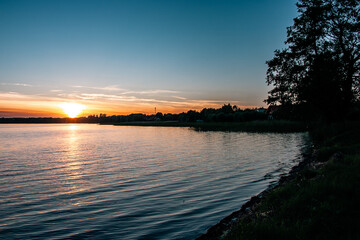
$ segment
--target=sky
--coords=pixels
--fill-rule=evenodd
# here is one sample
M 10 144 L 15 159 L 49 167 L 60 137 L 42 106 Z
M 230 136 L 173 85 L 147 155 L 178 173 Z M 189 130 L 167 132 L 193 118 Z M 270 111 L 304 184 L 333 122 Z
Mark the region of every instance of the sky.
M 169 113 L 177 113 L 190 110 L 200 110 L 205 107 L 220 107 L 227 102 L 245 108 L 252 108 L 266 106 L 263 101 L 271 88 L 265 82 L 267 66 L 265 62 L 273 57 L 274 50 L 285 48 L 286 28 L 291 26 L 297 14 L 295 0 L 205 0 L 61 0 L 23 0 L 0 0 L 0 117 L 65 116 L 60 106 L 64 103 L 79 103 L 86 107 L 81 115 L 104 113 L 109 115 L 116 114 L 142 113 L 151 114 L 156 106 L 158 112 Z

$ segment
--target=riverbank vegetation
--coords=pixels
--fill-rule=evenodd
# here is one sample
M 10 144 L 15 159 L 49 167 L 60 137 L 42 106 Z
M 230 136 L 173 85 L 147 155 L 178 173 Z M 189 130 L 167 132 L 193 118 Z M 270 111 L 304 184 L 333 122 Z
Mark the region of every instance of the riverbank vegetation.
M 114 123 L 110 123 L 118 126 L 150 126 L 173 127 L 190 127 L 196 130 L 201 131 L 232 131 L 255 132 L 275 132 L 279 133 L 298 132 L 302 132 L 307 130 L 307 126 L 302 122 L 291 121 L 283 120 L 275 120 L 271 121 L 260 121 L 238 122 L 181 122 L 175 121 L 171 122 L 136 122 Z
M 266 101 L 271 106 L 278 106 L 277 117 L 291 116 L 308 122 L 310 127 L 309 131 L 314 145 L 314 154 L 303 162 L 291 176 L 269 192 L 249 209 L 249 214 L 245 214 L 231 229 L 225 239 L 360 239 L 360 223 L 358 219 L 360 215 L 360 129 L 359 115 L 360 85 L 360 37 L 360 0 L 299 0 L 297 4 L 299 16 L 294 19 L 294 24 L 287 29 L 287 47 L 282 50 L 276 50 L 274 58 L 268 61 L 267 83 L 273 87 Z
M 256 207 L 251 217 L 241 219 L 231 230 L 225 239 L 360 239 L 360 224 L 358 220 L 360 213 L 359 203 L 360 199 L 360 122 L 347 122 L 323 126 L 316 125 L 310 132 L 316 146 L 316 150 L 312 158 L 303 169 L 296 174 L 294 178 L 271 191 Z

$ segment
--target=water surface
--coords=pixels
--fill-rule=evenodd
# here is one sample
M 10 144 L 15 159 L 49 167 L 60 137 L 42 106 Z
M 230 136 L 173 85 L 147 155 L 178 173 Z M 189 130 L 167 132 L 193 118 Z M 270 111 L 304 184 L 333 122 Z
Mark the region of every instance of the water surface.
M 45 125 L 39 124 L 29 125 L 0 125 L 0 239 L 69 239 L 193 239 L 232 212 L 239 209 L 244 202 L 276 181 L 280 175 L 288 172 L 291 167 L 301 159 L 301 150 L 306 140 L 306 134 L 264 134 L 229 132 L 198 132 L 187 128 L 104 126 L 91 124 L 51 124 Z

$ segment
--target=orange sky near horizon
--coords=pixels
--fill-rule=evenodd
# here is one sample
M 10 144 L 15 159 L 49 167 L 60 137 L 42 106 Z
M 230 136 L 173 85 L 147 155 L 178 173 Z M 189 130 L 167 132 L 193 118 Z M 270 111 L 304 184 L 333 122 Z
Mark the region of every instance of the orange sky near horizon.
M 132 113 L 155 114 L 155 106 L 157 112 L 168 113 L 177 113 L 186 112 L 190 110 L 195 110 L 200 111 L 204 108 L 218 108 L 225 104 L 230 103 L 243 109 L 248 108 L 255 108 L 261 106 L 242 105 L 235 101 L 228 101 L 228 102 L 208 100 L 192 100 L 180 99 L 183 101 L 149 101 L 139 100 L 135 99 L 132 101 L 115 101 L 100 99 L 64 99 L 56 97 L 37 96 L 27 95 L 16 93 L 9 93 L 5 94 L 0 94 L 0 117 L 68 117 L 61 106 L 64 103 L 76 103 L 84 105 L 85 109 L 77 116 L 79 117 L 103 113 L 109 115 L 127 115 Z
M 264 102 L 271 87 L 266 84 L 267 61 L 273 57 L 275 50 L 285 48 L 286 27 L 291 26 L 297 14 L 296 0 L 264 1 L 202 1 L 125 1 L 48 1 L 14 1 L 0 1 L 0 53 L 0 117 L 67 117 L 60 105 L 64 103 L 75 103 L 87 106 L 79 116 L 97 115 L 101 113 L 109 115 L 126 115 L 132 113 L 154 114 L 156 106 L 157 112 L 168 113 L 178 113 L 207 108 L 218 108 L 227 103 L 243 108 L 267 107 Z

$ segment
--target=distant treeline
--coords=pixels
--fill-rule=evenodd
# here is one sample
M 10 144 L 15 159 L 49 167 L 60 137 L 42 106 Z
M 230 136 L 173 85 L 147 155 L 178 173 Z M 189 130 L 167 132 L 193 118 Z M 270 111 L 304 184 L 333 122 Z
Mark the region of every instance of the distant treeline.
M 48 117 L 44 118 L 0 118 L 0 123 L 100 123 L 123 122 L 159 121 L 168 121 L 191 122 L 201 121 L 208 122 L 241 122 L 257 120 L 263 120 L 268 119 L 269 115 L 264 108 L 248 109 L 242 110 L 235 105 L 225 104 L 222 107 L 217 109 L 213 108 L 203 108 L 200 112 L 192 110 L 177 114 L 168 113 L 164 114 L 160 112 L 152 115 L 149 115 L 138 113 L 127 115 L 119 115 L 107 116 L 106 114 L 92 115 L 86 117 L 72 118 L 52 118 Z
M 137 114 L 132 114 L 124 116 L 120 116 L 100 117 L 100 122 L 130 122 L 153 121 L 168 121 L 191 122 L 245 122 L 263 120 L 280 120 L 303 121 L 317 121 L 322 119 L 322 115 L 314 113 L 314 111 L 309 104 L 294 104 L 274 105 L 267 108 L 243 109 L 238 108 L 236 105 L 224 104 L 222 107 L 217 109 L 213 108 L 205 108 L 200 111 L 190 110 L 186 112 L 175 114 L 168 113 L 164 114 L 160 112 L 153 115 Z M 334 107 L 332 119 L 360 120 L 360 102 L 355 102 L 349 109 L 348 113 L 346 115 L 338 116 L 338 111 Z M 91 116 L 96 118 L 98 116 Z
M 180 113 L 178 116 L 178 120 L 182 122 L 193 122 L 197 121 L 212 122 L 243 122 L 257 120 L 263 120 L 267 119 L 266 109 L 262 108 L 254 109 L 247 109 L 243 110 L 239 108 L 235 105 L 233 106 L 230 104 L 225 104 L 220 108 L 216 109 L 212 108 L 204 108 L 199 112 L 192 110 L 185 113 Z
M 122 122 L 145 121 L 168 121 L 191 122 L 201 121 L 208 122 L 240 122 L 256 120 L 263 120 L 267 118 L 265 113 L 266 109 L 262 108 L 254 109 L 248 109 L 242 110 L 235 105 L 233 106 L 230 104 L 226 104 L 217 109 L 213 108 L 204 108 L 199 112 L 194 110 L 190 110 L 179 114 L 174 114 L 168 113 L 164 114 L 159 112 L 154 115 L 136 114 L 132 114 L 125 116 L 113 116 L 109 118 L 116 122 Z
M 314 114 L 309 105 L 301 104 L 286 104 L 279 106 L 269 106 L 266 110 L 265 108 L 247 109 L 241 109 L 236 106 L 237 105 L 225 104 L 220 108 L 205 108 L 200 111 L 190 110 L 186 112 L 175 114 L 168 113 L 164 114 L 160 112 L 150 115 L 137 113 L 126 115 L 119 115 L 107 116 L 106 114 L 90 115 L 86 117 L 72 118 L 53 118 L 49 117 L 43 118 L 0 118 L 0 123 L 110 123 L 133 122 L 166 121 L 191 122 L 246 122 L 260 120 L 282 120 L 305 121 L 315 121 L 320 119 L 321 115 Z M 360 101 L 352 105 L 351 109 L 346 116 L 336 116 L 337 112 L 335 108 L 333 119 L 360 120 Z

